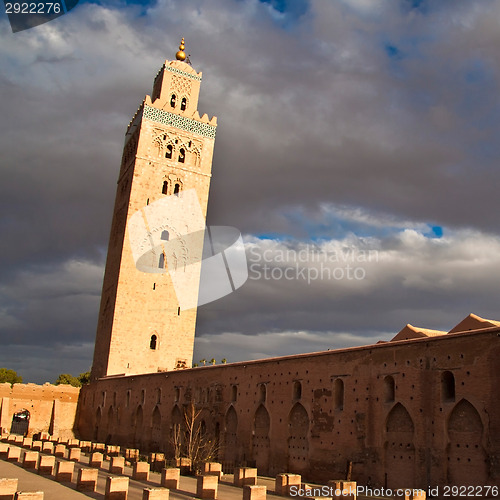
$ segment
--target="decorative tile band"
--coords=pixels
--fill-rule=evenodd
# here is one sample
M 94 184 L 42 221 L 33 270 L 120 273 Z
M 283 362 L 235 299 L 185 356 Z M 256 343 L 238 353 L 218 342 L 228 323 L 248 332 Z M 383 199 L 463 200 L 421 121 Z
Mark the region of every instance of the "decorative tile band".
M 143 117 L 156 122 L 166 125 L 171 126 L 206 137 L 211 139 L 215 139 L 216 130 L 216 126 L 206 123 L 204 123 L 182 116 L 152 107 L 144 105 L 144 110 Z
M 173 67 L 167 66 L 165 66 L 165 69 L 171 72 L 173 72 L 189 78 L 194 80 L 201 81 L 201 77 L 196 75 L 191 74 Z

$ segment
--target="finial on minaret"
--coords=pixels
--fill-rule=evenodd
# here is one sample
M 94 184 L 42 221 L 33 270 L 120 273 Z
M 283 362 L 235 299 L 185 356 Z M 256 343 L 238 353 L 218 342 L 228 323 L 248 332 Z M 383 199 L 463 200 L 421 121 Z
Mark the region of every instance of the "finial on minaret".
M 183 37 L 181 43 L 179 46 L 179 50 L 176 54 L 176 59 L 182 61 L 183 61 L 186 59 L 186 55 L 184 51 L 185 47 L 184 43 L 184 39 Z

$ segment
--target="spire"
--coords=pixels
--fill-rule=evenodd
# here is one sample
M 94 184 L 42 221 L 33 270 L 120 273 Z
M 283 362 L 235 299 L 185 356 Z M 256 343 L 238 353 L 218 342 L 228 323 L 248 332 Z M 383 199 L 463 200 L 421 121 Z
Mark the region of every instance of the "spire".
M 176 54 L 176 59 L 182 61 L 183 61 L 186 59 L 186 55 L 184 51 L 185 47 L 184 43 L 184 39 L 183 37 L 181 43 L 179 46 L 179 50 Z

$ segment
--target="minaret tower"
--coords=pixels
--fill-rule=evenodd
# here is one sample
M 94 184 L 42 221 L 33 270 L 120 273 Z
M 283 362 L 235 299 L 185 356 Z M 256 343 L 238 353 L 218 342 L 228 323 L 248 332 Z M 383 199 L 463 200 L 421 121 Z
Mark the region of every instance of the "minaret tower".
M 169 273 L 146 273 L 137 269 L 129 239 L 129 221 L 135 213 L 165 197 L 176 195 L 182 196 L 183 191 L 194 189 L 204 218 L 206 217 L 217 117 L 200 116 L 197 109 L 202 74 L 195 71 L 186 61 L 185 47 L 183 38 L 174 61 L 166 61 L 155 78 L 151 98 L 148 94 L 127 129 L 117 189 L 102 292 L 91 380 L 114 375 L 130 375 L 177 369 L 191 366 L 193 350 L 196 318 L 196 308 L 182 310 Z M 168 265 L 160 260 L 159 267 Z

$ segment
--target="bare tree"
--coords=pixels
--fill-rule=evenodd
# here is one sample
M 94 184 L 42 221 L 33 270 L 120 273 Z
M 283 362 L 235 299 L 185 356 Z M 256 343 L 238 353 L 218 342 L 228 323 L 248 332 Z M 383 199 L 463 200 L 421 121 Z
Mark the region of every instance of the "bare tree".
M 184 438 L 181 443 L 182 434 L 179 425 L 174 426 L 173 442 L 176 458 L 189 458 L 191 465 L 192 472 L 201 472 L 202 464 L 216 459 L 218 452 L 219 445 L 215 439 L 207 436 L 201 416 L 202 410 L 196 408 L 194 402 L 192 402 L 184 408 Z

